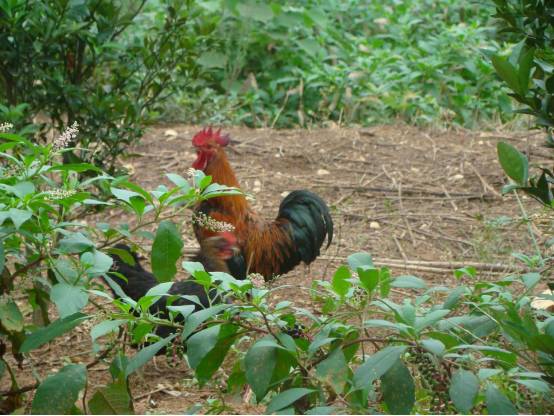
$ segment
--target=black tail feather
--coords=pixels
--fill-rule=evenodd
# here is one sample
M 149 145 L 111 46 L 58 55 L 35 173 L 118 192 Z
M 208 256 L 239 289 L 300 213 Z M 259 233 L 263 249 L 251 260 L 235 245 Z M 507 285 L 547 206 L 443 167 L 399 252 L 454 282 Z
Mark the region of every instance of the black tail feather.
M 281 203 L 278 216 L 280 218 L 288 220 L 289 229 L 296 251 L 292 253 L 284 268 L 288 270 L 282 270 L 283 273 L 293 268 L 301 261 L 308 264 L 314 261 L 320 254 L 320 249 L 327 237 L 327 248 L 331 244 L 333 236 L 333 222 L 328 208 L 325 202 L 318 196 L 310 191 L 302 190 L 297 190 L 290 193 Z

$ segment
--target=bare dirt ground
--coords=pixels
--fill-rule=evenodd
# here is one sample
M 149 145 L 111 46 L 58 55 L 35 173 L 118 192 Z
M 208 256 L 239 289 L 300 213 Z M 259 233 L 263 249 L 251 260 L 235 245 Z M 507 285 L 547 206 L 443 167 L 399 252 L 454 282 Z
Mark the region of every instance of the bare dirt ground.
M 321 195 L 330 205 L 335 225 L 335 237 L 329 249 L 309 268 L 300 267 L 278 280 L 275 284 L 293 286 L 279 293 L 281 298 L 290 300 L 299 306 L 312 307 L 309 296 L 293 287 L 309 286 L 312 279 L 330 279 L 334 271 L 352 252 L 365 251 L 371 253 L 376 264 L 390 266 L 394 274 L 412 274 L 423 278 L 430 284 L 456 285 L 452 271 L 463 265 L 474 265 L 482 277 L 509 270 L 517 264 L 510 253 L 514 251 L 530 252 L 530 242 L 513 196 L 500 196 L 499 191 L 505 180 L 496 158 L 496 143 L 501 138 L 529 151 L 533 162 L 552 165 L 548 152 L 540 147 L 543 137 L 520 133 L 438 132 L 397 125 L 360 129 L 283 130 L 232 128 L 226 129 L 237 142 L 229 148 L 228 154 L 243 188 L 255 198 L 253 207 L 270 220 L 276 215 L 279 203 L 286 193 L 295 189 L 309 189 Z M 215 383 L 199 389 L 194 383 L 192 372 L 184 365 L 162 357 L 147 366 L 130 381 L 137 413 L 181 413 L 195 404 L 203 405 L 201 412 L 218 411 L 207 404 L 207 399 L 218 399 L 230 407 L 222 410 L 226 413 L 263 413 L 263 407 L 243 403 L 240 397 L 225 396 Z M 190 139 L 199 127 L 176 125 L 150 128 L 141 144 L 133 148 L 131 157 L 121 160 L 132 172 L 132 180 L 149 189 L 166 182 L 164 175 L 170 172 L 184 174 L 195 158 Z M 32 382 L 32 371 L 43 377 L 65 362 L 91 362 L 89 328 L 82 326 L 70 336 L 33 354 L 33 366 L 26 360 L 20 375 Z M 100 364 L 90 371 L 89 394 L 109 380 L 106 364 Z M 532 224 L 542 244 L 552 232 L 538 217 Z M 97 221 L 126 222 L 126 215 L 108 212 L 96 217 Z M 531 215 L 540 214 L 540 206 L 524 199 Z M 185 236 L 185 244 L 192 249 L 196 244 L 191 234 Z

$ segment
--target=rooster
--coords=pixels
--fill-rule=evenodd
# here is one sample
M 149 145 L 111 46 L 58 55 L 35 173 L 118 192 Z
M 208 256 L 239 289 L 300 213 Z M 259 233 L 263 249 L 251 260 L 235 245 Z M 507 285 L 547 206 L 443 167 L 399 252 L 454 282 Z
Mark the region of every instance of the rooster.
M 112 271 L 117 273 L 110 273 L 110 277 L 120 286 L 124 293 L 136 302 L 147 293 L 150 289 L 159 284 L 154 275 L 143 268 L 136 253 L 132 252 L 129 247 L 123 244 L 119 244 L 113 247 L 126 252 L 133 257 L 134 264 L 129 264 L 116 254 L 111 255 L 113 262 Z M 227 232 L 218 234 L 203 241 L 199 250 L 192 260 L 202 263 L 207 272 L 229 272 L 226 260 L 232 257 L 237 248 L 235 235 Z M 217 291 L 213 289 L 207 293 L 204 286 L 192 280 L 174 282 L 168 292 L 169 295 L 180 296 L 172 305 L 194 305 L 194 312 L 210 307 L 214 303 L 218 303 L 222 300 L 217 295 Z M 164 295 L 150 307 L 148 312 L 162 319 L 167 319 L 169 314 L 167 308 L 167 299 Z M 156 330 L 156 334 L 161 337 L 166 337 L 174 331 L 171 327 L 160 326 Z M 198 303 L 186 298 L 182 296 L 197 296 Z M 126 278 L 124 279 L 119 274 Z
M 290 271 L 300 263 L 310 264 L 319 256 L 321 247 L 327 237 L 327 248 L 331 244 L 333 235 L 333 223 L 326 203 L 318 196 L 308 190 L 297 190 L 292 192 L 281 202 L 276 220 L 265 221 L 251 209 L 244 195 L 237 195 L 212 198 L 200 203 L 196 209 L 196 213 L 234 226 L 240 252 L 227 261 L 231 273 L 235 278 L 244 279 L 247 273 L 259 273 L 267 280 Z M 192 167 L 212 177 L 213 182 L 231 187 L 240 188 L 239 183 L 231 167 L 224 149 L 230 142 L 230 135 L 222 135 L 220 130 L 207 128 L 195 135 L 191 141 L 198 155 Z M 195 234 L 200 243 L 214 234 L 214 231 L 195 223 Z

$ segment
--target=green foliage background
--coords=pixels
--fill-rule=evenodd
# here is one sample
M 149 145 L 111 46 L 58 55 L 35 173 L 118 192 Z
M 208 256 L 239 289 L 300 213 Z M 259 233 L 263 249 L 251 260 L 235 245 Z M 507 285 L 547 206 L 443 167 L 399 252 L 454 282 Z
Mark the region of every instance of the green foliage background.
M 478 127 L 503 117 L 510 118 L 511 105 L 505 88 L 497 79 L 487 56 L 500 50 L 491 18 L 494 8 L 488 2 L 461 2 L 450 0 L 409 0 L 384 2 L 351 0 L 347 1 L 331 0 L 268 2 L 212 0 L 197 2 L 202 24 L 201 31 L 209 32 L 196 64 L 201 65 L 202 75 L 194 82 L 194 92 L 184 90 L 172 107 L 174 118 L 187 122 L 244 123 L 248 125 L 284 127 L 313 125 L 328 121 L 365 124 L 386 123 L 398 119 L 413 123 Z

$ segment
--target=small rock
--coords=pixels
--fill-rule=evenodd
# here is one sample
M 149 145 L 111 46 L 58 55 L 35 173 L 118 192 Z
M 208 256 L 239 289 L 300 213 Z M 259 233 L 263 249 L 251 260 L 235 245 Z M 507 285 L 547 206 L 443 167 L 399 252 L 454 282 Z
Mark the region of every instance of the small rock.
M 256 192 L 254 193 L 260 192 L 261 188 L 261 184 L 262 185 L 260 180 L 257 179 L 254 181 L 253 192 Z
M 324 175 L 328 175 L 331 173 L 327 170 L 323 169 L 319 169 L 317 172 L 317 175 L 323 176 Z
M 178 136 L 178 132 L 176 130 L 172 129 L 168 129 L 164 131 L 164 136 L 170 138 L 174 138 Z
M 374 23 L 381 27 L 382 27 L 386 26 L 389 22 L 390 21 L 386 18 L 382 17 L 381 18 L 377 18 L 373 20 Z
M 131 164 L 123 164 L 123 166 L 130 176 L 133 176 L 135 173 L 135 169 L 133 165 Z
M 534 298 L 531 303 L 531 307 L 538 310 L 545 310 L 550 312 L 554 312 L 554 301 L 553 301 L 549 299 L 544 299 L 539 296 Z M 554 294 L 551 290 L 546 290 L 541 293 L 541 295 L 547 296 L 551 296 Z
M 380 224 L 378 222 L 374 221 L 373 221 L 371 222 L 370 223 L 370 229 L 380 229 Z
M 450 180 L 455 181 L 461 180 L 465 177 L 461 174 L 457 174 L 455 175 L 451 177 L 450 176 Z

